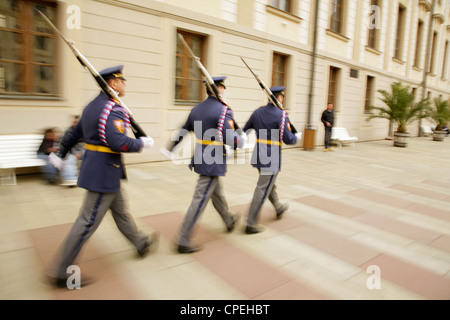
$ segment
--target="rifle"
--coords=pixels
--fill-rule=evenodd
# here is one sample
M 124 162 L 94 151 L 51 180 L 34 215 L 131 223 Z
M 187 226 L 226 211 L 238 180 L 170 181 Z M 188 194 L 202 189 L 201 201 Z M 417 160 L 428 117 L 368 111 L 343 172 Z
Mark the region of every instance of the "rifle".
M 206 84 L 209 90 L 214 94 L 215 98 L 223 104 L 226 105 L 231 111 L 231 109 L 228 105 L 223 99 L 218 91 L 217 87 L 212 78 L 209 74 L 208 72 L 201 62 L 199 57 L 195 56 L 191 49 L 184 39 L 184 37 L 179 33 L 178 32 L 178 36 L 184 46 L 187 50 L 190 56 L 196 61 L 197 65 L 205 79 Z M 240 132 L 242 130 L 233 118 L 234 125 L 236 129 L 236 131 Z
M 249 66 L 241 56 L 241 59 L 246 66 L 250 71 L 258 82 L 263 91 L 267 94 L 272 103 L 280 109 L 284 111 L 285 111 L 282 104 L 278 100 L 272 92 L 260 78 Z M 291 130 L 294 134 L 298 132 L 294 126 L 290 123 Z
M 77 59 L 84 68 L 88 70 L 97 82 L 103 92 L 109 97 L 119 102 L 119 104 L 127 110 L 132 130 L 136 138 L 143 136 L 147 136 L 141 126 L 134 120 L 132 112 L 130 110 L 120 98 L 117 93 L 113 90 L 103 78 L 92 65 L 80 52 L 75 46 L 73 41 L 66 39 L 64 36 L 53 24 L 41 11 L 37 10 L 41 16 L 50 26 L 64 41 L 70 48 L 75 55 Z

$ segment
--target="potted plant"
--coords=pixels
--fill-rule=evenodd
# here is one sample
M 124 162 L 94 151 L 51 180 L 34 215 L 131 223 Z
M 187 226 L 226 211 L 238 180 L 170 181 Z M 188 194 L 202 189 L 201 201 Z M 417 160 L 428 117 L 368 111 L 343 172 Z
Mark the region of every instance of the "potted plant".
M 440 98 L 434 98 L 433 101 L 434 108 L 429 108 L 428 113 L 428 118 L 432 119 L 435 122 L 436 126 L 435 130 L 433 132 L 433 141 L 443 141 L 448 132 L 448 131 L 443 130 L 446 126 L 447 122 L 450 121 L 450 106 L 448 100 L 443 100 L 439 97 Z
M 367 122 L 374 118 L 380 118 L 387 119 L 391 122 L 396 125 L 396 130 L 394 133 L 394 146 L 401 147 L 406 147 L 408 143 L 408 139 L 410 135 L 407 130 L 408 124 L 418 119 L 428 117 L 427 111 L 429 107 L 428 99 L 423 99 L 418 102 L 414 102 L 414 95 L 409 86 L 404 85 L 400 82 L 391 83 L 391 91 L 381 90 L 377 91 L 383 96 L 378 98 L 386 105 L 385 107 L 369 106 L 368 110 L 377 112 L 370 115 L 367 119 Z

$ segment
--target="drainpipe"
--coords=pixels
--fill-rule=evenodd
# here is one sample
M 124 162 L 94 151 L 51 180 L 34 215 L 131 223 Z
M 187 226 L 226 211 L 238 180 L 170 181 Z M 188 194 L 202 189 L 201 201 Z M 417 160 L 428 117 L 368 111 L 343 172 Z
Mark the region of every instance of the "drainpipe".
M 311 119 L 312 117 L 313 91 L 314 92 L 315 69 L 316 65 L 317 47 L 317 38 L 318 20 L 319 8 L 320 0 L 316 0 L 315 8 L 314 33 L 313 42 L 312 65 L 311 71 L 310 86 L 309 98 L 308 111 L 308 116 L 307 127 L 310 128 L 312 127 Z
M 428 71 L 430 64 L 432 40 L 433 38 L 432 34 L 433 32 L 433 23 L 436 0 L 433 0 L 432 5 L 430 16 L 427 44 L 425 62 L 423 73 L 423 84 L 422 99 L 425 99 L 426 93 L 427 83 Z M 422 131 L 421 127 L 422 123 L 422 119 L 419 119 L 419 124 L 418 133 L 419 137 L 422 136 Z
M 305 130 L 304 143 L 304 150 L 310 150 L 314 149 L 314 128 L 312 124 L 312 113 L 313 101 L 314 87 L 315 73 L 317 50 L 317 40 L 319 8 L 320 0 L 316 0 L 315 3 L 314 33 L 313 40 L 312 65 L 311 69 L 310 86 L 308 108 L 307 121 Z

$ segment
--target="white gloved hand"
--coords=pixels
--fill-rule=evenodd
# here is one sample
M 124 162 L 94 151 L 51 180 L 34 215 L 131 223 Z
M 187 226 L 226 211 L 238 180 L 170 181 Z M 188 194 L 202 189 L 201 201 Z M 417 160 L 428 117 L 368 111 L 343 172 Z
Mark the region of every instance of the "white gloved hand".
M 226 156 L 229 157 L 233 155 L 234 154 L 234 150 L 228 145 L 225 144 Z
M 154 139 L 150 137 L 147 137 L 143 136 L 139 138 L 143 143 L 143 148 L 149 148 L 153 147 L 154 143 Z
M 300 141 L 302 136 L 302 133 L 300 132 L 296 132 L 298 133 L 295 133 L 296 138 L 297 136 L 298 141 Z
M 50 153 L 48 158 L 50 163 L 57 169 L 61 171 L 64 167 L 64 160 L 63 160 L 54 153 Z
M 248 138 L 245 132 L 242 132 L 241 136 L 243 140 L 243 144 L 247 144 L 246 143 L 248 139 Z
M 171 153 L 168 149 L 164 148 L 161 148 L 160 151 L 167 159 L 172 160 L 173 160 L 173 158 L 172 151 Z

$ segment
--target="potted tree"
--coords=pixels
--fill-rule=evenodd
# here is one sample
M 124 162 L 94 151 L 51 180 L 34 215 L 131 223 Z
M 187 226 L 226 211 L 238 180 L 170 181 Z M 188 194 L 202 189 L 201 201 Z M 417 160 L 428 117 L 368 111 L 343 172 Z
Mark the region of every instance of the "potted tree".
M 380 118 L 387 119 L 396 125 L 396 130 L 394 133 L 394 146 L 401 147 L 407 147 L 409 135 L 407 128 L 408 124 L 418 119 L 428 117 L 427 111 L 429 107 L 428 100 L 424 99 L 418 102 L 414 102 L 414 95 L 409 86 L 404 85 L 400 82 L 391 83 L 391 91 L 381 90 L 377 91 L 383 96 L 378 98 L 385 104 L 385 107 L 369 106 L 368 110 L 377 112 L 370 115 L 367 119 L 367 122 L 374 118 Z
M 428 118 L 432 119 L 437 126 L 433 132 L 433 141 L 443 141 L 448 132 L 443 130 L 450 119 L 450 108 L 449 101 L 443 100 L 439 97 L 433 99 L 433 103 L 434 107 L 428 110 Z

